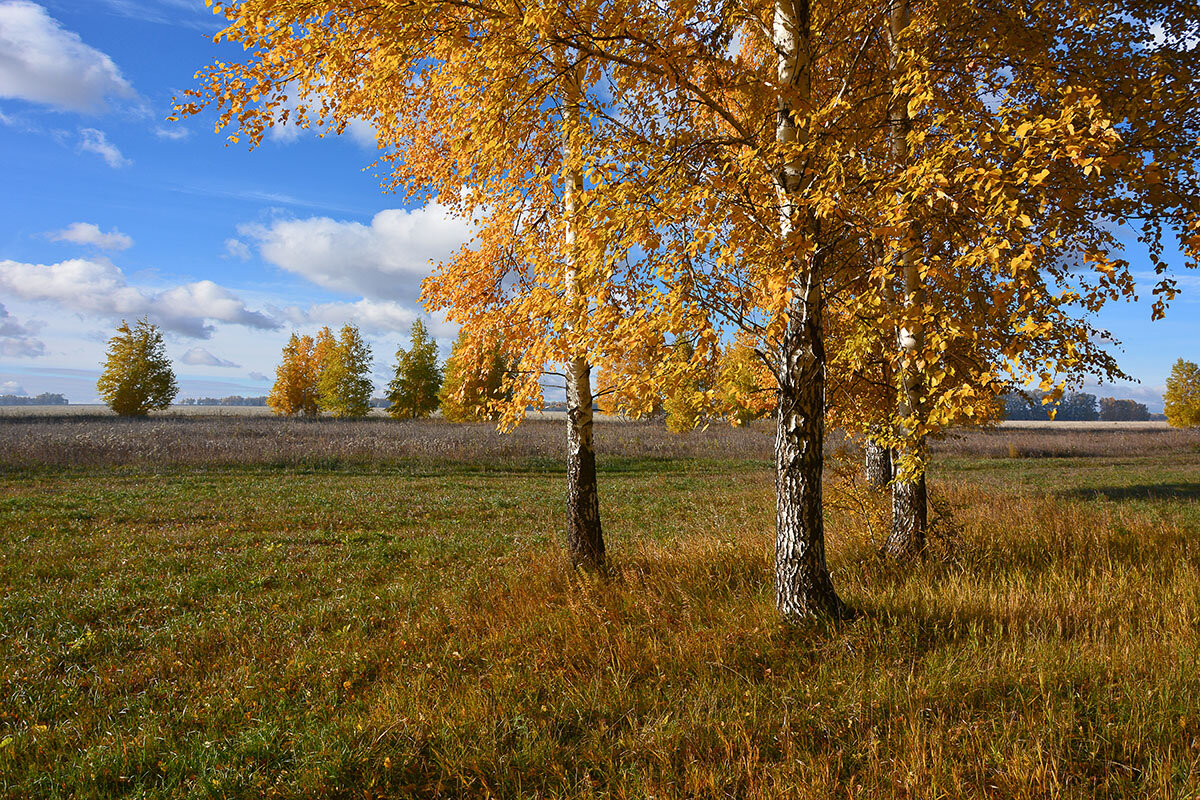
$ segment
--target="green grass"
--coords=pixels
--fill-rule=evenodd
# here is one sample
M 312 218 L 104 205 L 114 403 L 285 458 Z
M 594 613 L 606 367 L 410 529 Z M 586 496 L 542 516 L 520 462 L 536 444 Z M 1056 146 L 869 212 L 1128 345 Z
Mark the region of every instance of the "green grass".
M 940 532 L 927 563 L 905 570 L 879 561 L 879 502 L 848 487 L 850 468 L 830 470 L 829 558 L 841 593 L 866 614 L 854 624 L 787 629 L 776 623 L 770 580 L 774 485 L 767 465 L 753 461 L 618 459 L 601 463 L 602 508 L 614 571 L 607 581 L 567 573 L 561 547 L 562 479 L 555 464 L 535 459 L 499 471 L 468 464 L 158 467 L 9 470 L 0 480 L 0 794 L 9 797 L 963 797 L 1194 797 L 1200 785 L 1200 457 L 947 460 L 934 473 Z

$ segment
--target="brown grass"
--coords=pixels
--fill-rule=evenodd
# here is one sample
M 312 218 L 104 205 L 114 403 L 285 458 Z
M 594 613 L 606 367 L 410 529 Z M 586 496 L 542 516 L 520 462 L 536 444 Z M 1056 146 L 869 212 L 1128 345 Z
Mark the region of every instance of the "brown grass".
M 565 446 L 564 422 L 531 418 L 510 434 L 499 434 L 491 424 L 454 424 L 438 420 L 396 421 L 374 417 L 365 420 L 287 419 L 257 414 L 156 416 L 146 419 L 123 419 L 110 416 L 58 416 L 12 414 L 0 417 L 0 468 L 95 466 L 230 466 L 254 464 L 288 466 L 397 463 L 432 464 L 447 462 L 469 463 L 490 468 L 562 463 Z M 930 442 L 934 457 L 986 458 L 1162 456 L 1200 451 L 1200 429 L 1037 429 L 1001 427 L 996 429 L 952 431 Z M 721 459 L 769 461 L 773 458 L 773 422 L 763 419 L 744 429 L 720 423 L 683 435 L 670 433 L 661 422 L 600 421 L 595 428 L 600 459 Z M 831 452 L 843 446 L 844 436 L 833 430 L 828 439 Z

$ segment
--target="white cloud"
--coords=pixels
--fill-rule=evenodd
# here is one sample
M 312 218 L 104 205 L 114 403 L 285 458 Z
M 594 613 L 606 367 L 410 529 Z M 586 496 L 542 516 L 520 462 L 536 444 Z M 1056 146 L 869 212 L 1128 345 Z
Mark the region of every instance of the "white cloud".
M 320 98 L 305 101 L 310 124 L 309 128 L 303 128 L 295 121 L 297 110 L 301 104 L 301 90 L 297 83 L 289 83 L 284 89 L 287 99 L 280 110 L 289 113 L 287 122 L 281 122 L 281 114 L 276 116 L 276 123 L 267 130 L 267 138 L 278 143 L 291 144 L 303 136 L 317 137 L 325 128 L 316 126 L 316 115 L 320 109 Z M 364 120 L 356 118 L 349 121 L 343 133 L 363 148 L 374 149 L 378 147 L 377 133 L 374 127 Z
M 14 381 L 5 381 L 0 383 L 0 394 L 17 395 L 27 395 L 26 391 L 21 385 Z
M 336 328 L 348 323 L 353 323 L 364 331 L 372 333 L 408 331 L 420 312 L 393 301 L 378 301 L 362 299 L 356 302 L 314 304 L 306 308 L 295 306 L 284 309 L 285 316 L 296 325 L 327 325 Z
M 99 114 L 107 108 L 107 99 L 114 97 L 136 98 L 136 93 L 109 56 L 85 44 L 77 34 L 66 30 L 40 6 L 26 0 L 9 0 L 0 3 L 0 96 L 47 105 L 58 110 Z
M 45 354 L 45 344 L 34 336 L 41 329 L 42 325 L 36 322 L 22 323 L 10 314 L 4 306 L 0 303 L 0 355 L 11 358 L 26 357 L 37 357 Z
M 113 319 L 145 316 L 169 330 L 194 338 L 209 338 L 215 329 L 208 321 L 232 323 L 256 329 L 277 329 L 281 324 L 264 313 L 250 310 L 241 299 L 227 289 L 207 280 L 185 284 L 162 290 L 131 286 L 117 267 L 104 260 L 72 259 L 51 265 L 29 264 L 10 260 L 0 261 L 0 288 L 26 300 L 55 303 L 74 312 Z
M 79 131 L 80 139 L 78 150 L 82 152 L 91 152 L 101 156 L 111 168 L 119 168 L 132 165 L 132 160 L 126 158 L 115 145 L 108 141 L 106 134 L 102 131 L 94 128 L 83 128 Z
M 207 350 L 200 347 L 193 347 L 184 353 L 180 360 L 185 364 L 200 366 L 208 366 L 226 368 L 240 368 L 239 364 L 217 357 Z
M 471 221 L 453 215 L 437 202 L 414 210 L 390 209 L 377 213 L 369 225 L 320 217 L 274 221 L 270 225 L 252 224 L 239 226 L 239 234 L 257 243 L 260 254 L 266 261 L 323 287 L 382 300 L 414 302 L 419 294 L 421 280 L 429 274 L 434 264 L 446 260 L 471 238 Z
M 226 255 L 244 261 L 250 260 L 251 252 L 248 246 L 243 242 L 235 238 L 230 238 L 225 240 Z
M 132 238 L 115 229 L 107 233 L 103 233 L 97 225 L 92 223 L 76 222 L 59 231 L 55 231 L 48 234 L 50 239 L 56 241 L 64 241 L 82 245 L 89 245 L 108 250 L 126 250 L 134 244 Z
M 154 129 L 154 134 L 159 138 L 174 141 L 181 141 L 187 139 L 190 135 L 189 129 L 178 124 L 169 127 L 159 126 Z

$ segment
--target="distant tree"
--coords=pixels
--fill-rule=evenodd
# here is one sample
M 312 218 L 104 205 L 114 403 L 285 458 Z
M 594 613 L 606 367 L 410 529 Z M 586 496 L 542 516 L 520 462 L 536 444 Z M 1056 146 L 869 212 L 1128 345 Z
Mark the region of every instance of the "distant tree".
M 684 433 L 697 427 L 711 408 L 705 393 L 712 388 L 713 381 L 706 362 L 694 359 L 695 346 L 687 340 L 679 340 L 671 349 L 668 359 L 673 368 L 670 372 L 664 386 L 662 404 L 666 417 L 666 427 L 674 433 Z
M 1033 392 L 1015 391 L 1004 396 L 1004 417 L 1009 420 L 1024 421 L 1049 419 L 1049 409 L 1041 403 L 1042 396 L 1041 392 Z
M 749 344 L 739 341 L 728 343 L 721 355 L 717 383 L 717 402 L 733 423 L 740 426 L 770 413 L 774 405 L 773 380 L 768 367 Z
M 143 317 L 132 328 L 124 319 L 117 328 L 117 334 L 109 340 L 105 366 L 96 385 L 101 397 L 120 416 L 145 416 L 150 410 L 167 408 L 179 390 L 169 359 L 166 356 L 162 334 L 156 326 Z
M 371 348 L 364 342 L 357 327 L 348 323 L 341 330 L 339 336 L 335 341 L 326 327 L 319 333 L 316 349 L 320 357 L 317 385 L 318 405 L 322 411 L 340 418 L 354 418 L 367 416 L 370 410 L 370 403 L 373 385 L 369 377 L 372 358 Z
M 1186 361 L 1180 358 L 1174 365 L 1166 383 L 1166 392 L 1164 396 L 1164 412 L 1170 425 L 1174 427 L 1189 427 L 1200 426 L 1200 366 L 1193 362 Z
M 438 364 L 436 342 L 430 337 L 424 324 L 418 319 L 412 324 L 409 349 L 398 348 L 396 356 L 395 376 L 389 385 L 389 415 L 398 419 L 417 419 L 427 417 L 438 409 L 439 403 L 438 393 L 442 385 L 443 376 Z
M 503 377 L 508 367 L 498 347 L 471 340 L 464 329 L 453 344 L 451 355 L 445 366 L 443 382 L 438 396 L 440 408 L 445 419 L 452 422 L 478 421 L 498 418 L 493 404 L 507 399 L 507 394 L 503 388 Z
M 317 385 L 318 363 L 316 359 L 314 339 L 310 336 L 300 336 L 293 333 L 282 351 L 282 361 L 276 370 L 276 380 L 266 400 L 266 404 L 277 414 L 290 416 L 298 414 L 315 418 L 319 412 L 317 401 Z
M 314 340 L 314 357 L 317 367 L 316 379 L 319 381 L 321 371 L 331 358 L 332 351 L 336 348 L 337 342 L 331 330 L 328 326 L 323 326 L 317 333 Z
M 1096 421 L 1099 417 L 1097 406 L 1097 396 L 1088 393 L 1078 392 L 1067 393 L 1058 406 L 1058 411 L 1054 419 L 1064 421 Z
M 1130 399 L 1117 399 L 1109 397 L 1100 399 L 1100 411 L 1099 418 L 1103 421 L 1149 421 L 1150 415 L 1147 406 Z

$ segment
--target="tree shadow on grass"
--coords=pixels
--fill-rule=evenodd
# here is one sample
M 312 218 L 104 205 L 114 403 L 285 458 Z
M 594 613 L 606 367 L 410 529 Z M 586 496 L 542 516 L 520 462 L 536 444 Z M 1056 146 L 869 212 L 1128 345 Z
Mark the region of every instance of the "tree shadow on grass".
M 1200 482 L 1174 482 L 1143 485 L 1077 488 L 1062 492 L 1061 496 L 1073 499 L 1093 500 L 1101 498 L 1117 502 L 1123 502 L 1145 500 L 1200 500 Z

